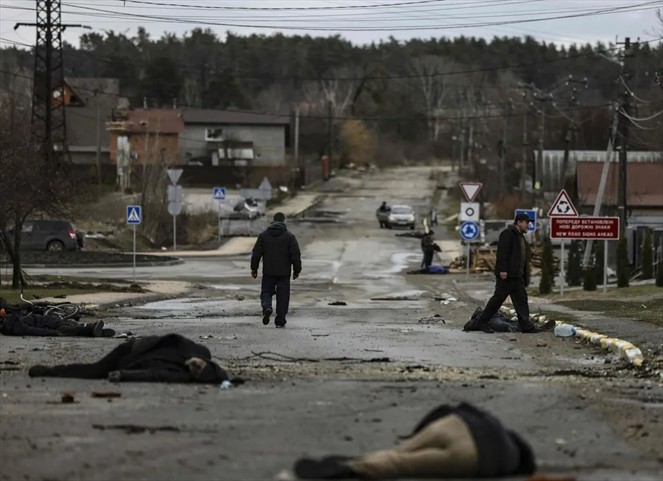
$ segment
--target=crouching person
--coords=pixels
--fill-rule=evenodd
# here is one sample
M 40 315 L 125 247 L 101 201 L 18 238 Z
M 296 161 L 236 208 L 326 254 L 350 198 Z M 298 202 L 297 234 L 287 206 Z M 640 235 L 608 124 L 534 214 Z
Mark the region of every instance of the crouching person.
M 59 377 L 93 379 L 108 379 L 115 382 L 125 381 L 146 382 L 179 382 L 220 383 L 228 380 L 227 372 L 212 361 L 210 351 L 205 347 L 177 334 L 162 335 L 131 340 L 121 344 L 96 363 L 86 364 L 73 364 L 48 367 L 39 365 L 31 367 L 28 374 L 32 377 Z
M 408 438 L 393 449 L 371 452 L 355 458 L 331 456 L 319 460 L 299 459 L 295 466 L 295 472 L 301 479 L 352 479 L 442 478 L 481 477 L 497 477 L 532 474 L 536 469 L 534 455 L 530 447 L 518 434 L 503 427 L 499 420 L 486 412 L 466 403 L 462 403 L 456 407 L 443 405 L 429 413 L 417 426 Z

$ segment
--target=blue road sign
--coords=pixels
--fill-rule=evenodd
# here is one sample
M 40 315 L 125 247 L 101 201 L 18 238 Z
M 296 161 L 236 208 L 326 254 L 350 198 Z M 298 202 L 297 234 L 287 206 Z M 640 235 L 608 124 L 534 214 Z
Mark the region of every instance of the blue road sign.
M 226 197 L 226 191 L 225 187 L 214 187 L 213 192 L 213 198 L 216 200 L 224 200 Z
M 128 205 L 126 213 L 126 223 L 132 225 L 141 224 L 142 217 L 142 213 L 141 206 L 137 205 Z
M 528 232 L 534 232 L 536 229 L 536 210 L 530 209 L 516 209 L 514 213 L 514 217 L 519 214 L 527 214 L 530 219 L 529 227 L 528 228 Z
M 460 234 L 463 240 L 475 240 L 479 236 L 480 230 L 478 223 L 471 221 L 466 221 L 461 224 L 460 229 Z

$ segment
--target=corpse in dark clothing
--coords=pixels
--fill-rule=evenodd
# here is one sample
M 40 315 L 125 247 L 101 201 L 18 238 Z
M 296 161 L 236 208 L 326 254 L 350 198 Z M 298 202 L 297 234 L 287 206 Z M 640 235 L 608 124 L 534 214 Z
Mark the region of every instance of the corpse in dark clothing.
M 356 458 L 332 456 L 317 460 L 303 458 L 295 463 L 295 472 L 301 479 L 349 479 L 353 478 L 368 479 L 476 477 L 496 477 L 531 474 L 536 470 L 535 457 L 529 445 L 516 433 L 507 429 L 494 416 L 467 403 L 462 403 L 455 407 L 443 405 L 430 412 L 418 424 L 409 438 L 393 449 L 371 452 Z
M 521 332 L 521 324 L 516 320 L 511 320 L 498 312 L 489 319 L 488 326 L 496 332 Z M 463 328 L 464 331 L 476 331 L 481 330 L 479 319 L 483 311 L 482 307 L 478 307 Z M 554 320 L 549 320 L 539 328 L 543 331 L 552 331 L 556 324 Z M 534 325 L 535 321 L 530 319 L 531 324 Z
M 85 324 L 69 319 L 63 319 L 58 316 L 34 314 L 20 315 L 17 313 L 8 313 L 5 318 L 0 318 L 0 333 L 5 335 L 14 336 L 67 336 L 90 337 L 111 337 L 115 335 L 115 331 L 103 328 L 104 324 L 101 320 L 91 323 Z
M 107 378 L 112 381 L 220 383 L 228 378 L 226 371 L 213 362 L 209 350 L 205 347 L 177 334 L 171 334 L 163 336 L 153 336 L 128 341 L 118 346 L 98 362 L 89 364 L 74 364 L 49 367 L 39 365 L 31 367 L 28 374 L 32 377 L 59 377 L 93 379 L 102 379 Z

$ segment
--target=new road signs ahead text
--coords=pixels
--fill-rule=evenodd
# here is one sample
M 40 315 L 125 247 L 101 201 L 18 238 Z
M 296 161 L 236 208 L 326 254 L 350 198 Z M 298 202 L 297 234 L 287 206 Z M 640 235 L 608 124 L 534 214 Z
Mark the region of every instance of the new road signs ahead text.
M 618 240 L 620 236 L 619 217 L 553 217 L 551 220 L 551 238 L 558 239 L 595 240 Z

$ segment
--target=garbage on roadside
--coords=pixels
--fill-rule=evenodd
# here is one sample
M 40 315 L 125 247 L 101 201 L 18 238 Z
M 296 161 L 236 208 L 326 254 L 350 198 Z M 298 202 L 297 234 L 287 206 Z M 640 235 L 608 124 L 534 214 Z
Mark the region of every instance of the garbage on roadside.
M 347 306 L 347 303 L 343 301 L 331 301 L 333 302 L 329 302 L 328 305 L 333 306 Z
M 560 323 L 559 325 L 555 326 L 554 330 L 554 334 L 559 337 L 570 337 L 575 336 L 576 332 L 576 327 L 572 325 L 564 323 Z
M 435 314 L 435 315 L 422 318 L 418 321 L 418 323 L 423 324 L 430 324 L 434 323 L 441 322 L 446 325 L 446 321 L 439 315 L 441 314 Z

